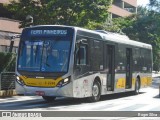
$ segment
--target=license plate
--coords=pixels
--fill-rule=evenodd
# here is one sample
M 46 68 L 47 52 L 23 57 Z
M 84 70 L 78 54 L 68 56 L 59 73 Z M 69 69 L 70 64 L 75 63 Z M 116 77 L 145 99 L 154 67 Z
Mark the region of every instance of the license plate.
M 41 96 L 45 96 L 45 92 L 43 91 L 36 91 L 36 95 Z

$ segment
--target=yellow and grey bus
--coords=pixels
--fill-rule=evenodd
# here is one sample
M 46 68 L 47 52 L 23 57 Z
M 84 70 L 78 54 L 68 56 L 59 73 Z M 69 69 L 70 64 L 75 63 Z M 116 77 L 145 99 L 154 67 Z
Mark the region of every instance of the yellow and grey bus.
M 127 36 L 109 32 L 98 30 L 100 31 L 94 31 L 72 26 L 54 25 L 40 25 L 38 26 L 29 27 L 24 29 L 21 36 L 19 45 L 17 62 L 16 71 L 16 88 L 17 94 L 32 95 L 38 95 L 43 97 L 47 101 L 53 101 L 56 97 L 65 96 L 63 97 L 83 98 L 87 98 L 92 102 L 98 101 L 102 95 L 118 93 L 123 92 L 127 92 L 131 91 L 138 95 L 140 88 L 145 87 L 150 85 L 152 81 L 152 47 L 151 45 L 135 41 L 129 39 Z

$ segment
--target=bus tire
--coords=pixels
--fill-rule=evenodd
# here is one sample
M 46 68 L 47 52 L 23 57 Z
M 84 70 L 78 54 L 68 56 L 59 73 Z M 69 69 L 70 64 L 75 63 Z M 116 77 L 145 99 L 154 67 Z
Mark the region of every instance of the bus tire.
M 48 102 L 53 102 L 56 98 L 57 97 L 51 96 L 42 96 L 43 99 Z
M 139 94 L 140 86 L 140 82 L 139 78 L 137 78 L 135 84 L 135 88 L 134 93 L 135 95 Z
M 97 80 L 95 80 L 92 87 L 92 96 L 88 98 L 88 101 L 91 102 L 96 102 L 100 100 L 101 93 L 101 89 L 100 84 Z

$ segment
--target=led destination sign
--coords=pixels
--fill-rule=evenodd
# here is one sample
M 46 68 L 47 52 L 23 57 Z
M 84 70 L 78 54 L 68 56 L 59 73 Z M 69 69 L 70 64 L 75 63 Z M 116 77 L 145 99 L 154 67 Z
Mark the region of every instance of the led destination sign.
M 67 35 L 67 30 L 31 30 L 30 33 L 32 36 L 46 35 L 60 36 L 64 36 Z

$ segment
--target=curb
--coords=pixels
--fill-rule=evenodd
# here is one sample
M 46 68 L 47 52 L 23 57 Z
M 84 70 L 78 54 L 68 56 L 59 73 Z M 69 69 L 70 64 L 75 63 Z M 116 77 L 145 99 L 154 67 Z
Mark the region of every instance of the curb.
M 1 90 L 0 93 L 0 97 L 6 97 L 13 96 L 17 95 L 15 90 Z

